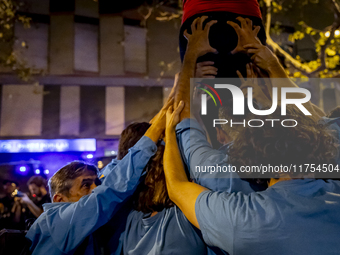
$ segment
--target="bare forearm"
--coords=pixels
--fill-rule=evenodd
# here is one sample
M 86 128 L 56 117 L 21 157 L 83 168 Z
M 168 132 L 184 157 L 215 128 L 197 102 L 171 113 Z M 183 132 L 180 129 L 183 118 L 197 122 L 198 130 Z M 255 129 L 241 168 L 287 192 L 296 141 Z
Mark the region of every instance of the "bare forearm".
M 171 131 L 167 130 L 166 133 L 166 145 L 164 155 L 164 170 L 167 182 L 168 190 L 169 193 L 173 193 L 171 192 L 176 189 L 176 185 L 180 182 L 187 182 L 188 180 L 187 176 L 184 170 L 184 167 L 179 150 L 176 139 L 176 135 L 175 130 Z
M 182 68 L 179 76 L 178 85 L 175 98 L 175 106 L 177 106 L 180 101 L 184 101 L 185 105 L 185 107 L 181 114 L 181 120 L 185 119 L 186 118 L 190 118 L 190 100 L 191 96 L 190 85 L 190 78 L 193 78 L 195 74 L 195 70 L 197 58 L 198 57 L 197 53 L 193 52 L 189 48 L 184 58 L 184 60 Z
M 17 205 L 15 209 L 14 218 L 15 219 L 13 219 L 15 223 L 19 223 L 21 218 L 21 213 L 22 209 L 21 205 Z
M 27 203 L 27 206 L 33 215 L 38 218 L 43 212 L 43 210 L 34 204 L 33 201 L 31 201 Z
M 162 129 L 158 127 L 154 124 L 153 123 L 147 131 L 146 130 L 145 136 L 149 137 L 153 142 L 157 143 L 160 137 L 164 130 L 165 129 Z

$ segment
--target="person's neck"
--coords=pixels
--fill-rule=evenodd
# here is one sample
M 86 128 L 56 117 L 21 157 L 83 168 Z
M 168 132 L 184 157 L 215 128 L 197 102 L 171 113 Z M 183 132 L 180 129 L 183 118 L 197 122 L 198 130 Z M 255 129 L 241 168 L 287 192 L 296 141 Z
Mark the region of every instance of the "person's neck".
M 151 217 L 155 216 L 158 212 L 157 211 L 153 211 L 151 215 L 149 216 Z
M 268 186 L 269 187 L 273 186 L 274 185 L 279 182 L 283 181 L 292 180 L 292 178 L 288 177 L 284 177 L 286 178 L 278 178 L 280 179 L 271 178 L 269 183 Z

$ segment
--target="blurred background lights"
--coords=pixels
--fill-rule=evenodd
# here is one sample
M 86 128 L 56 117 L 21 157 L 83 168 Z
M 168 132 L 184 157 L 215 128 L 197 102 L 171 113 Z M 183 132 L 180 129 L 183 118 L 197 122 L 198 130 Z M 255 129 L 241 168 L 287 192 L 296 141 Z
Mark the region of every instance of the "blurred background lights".
M 21 171 L 19 172 L 26 172 L 27 168 L 24 166 L 20 166 L 19 170 Z
M 340 34 L 340 30 L 336 30 L 335 33 L 336 36 L 339 36 Z
M 94 157 L 93 154 L 89 154 L 86 156 L 88 159 L 92 159 Z
M 36 169 L 35 172 L 35 174 L 38 174 L 36 175 L 40 174 L 40 170 L 38 169 Z
M 97 166 L 99 169 L 103 168 L 103 166 L 104 166 L 102 161 L 98 161 Z
M 326 37 L 330 37 L 330 32 L 328 30 L 325 34 Z
M 47 175 L 49 174 L 49 170 L 47 169 L 43 171 L 45 172 L 44 173 Z

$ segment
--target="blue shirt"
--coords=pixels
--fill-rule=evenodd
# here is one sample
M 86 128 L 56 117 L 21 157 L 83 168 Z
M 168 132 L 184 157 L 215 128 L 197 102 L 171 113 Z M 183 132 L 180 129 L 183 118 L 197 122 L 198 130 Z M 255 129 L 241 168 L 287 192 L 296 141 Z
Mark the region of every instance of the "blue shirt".
M 196 171 L 196 166 L 203 167 L 214 166 L 218 165 L 221 166 L 229 166 L 228 157 L 223 150 L 216 150 L 212 148 L 207 139 L 204 131 L 196 120 L 192 119 L 185 119 L 177 125 L 176 130 L 178 145 L 181 152 L 182 158 L 188 169 L 190 169 L 190 174 L 195 183 L 214 191 L 219 191 L 236 192 L 241 191 L 247 194 L 255 191 L 253 189 L 248 182 L 243 180 L 235 173 L 219 172 L 207 173 Z
M 26 236 L 32 243 L 30 250 L 35 254 L 46 254 L 50 255 L 69 254 L 73 254 L 82 243 L 86 240 L 86 245 L 84 254 L 95 254 L 97 245 L 92 235 L 97 229 L 105 224 L 114 217 L 120 207 L 119 206 L 131 196 L 139 183 L 140 177 L 145 166 L 149 160 L 157 151 L 157 147 L 153 141 L 149 138 L 144 136 L 139 141 L 119 163 L 112 168 L 113 165 L 108 165 L 109 171 L 102 184 L 94 189 L 91 194 L 83 197 L 78 202 L 72 203 L 59 203 L 45 204 L 44 209 L 44 213 L 37 219 L 28 232 Z
M 174 254 L 197 255 L 207 255 L 207 248 L 202 238 L 200 233 L 185 217 L 178 207 L 175 206 L 168 209 L 163 210 L 152 217 L 149 217 L 152 213 L 146 214 L 142 212 L 134 211 L 131 212 L 128 218 L 124 235 L 123 244 L 123 255 L 160 255 Z
M 326 182 L 322 180 L 299 179 L 279 182 L 262 192 L 255 192 L 247 195 L 241 192 L 235 193 L 205 191 L 200 194 L 196 201 L 195 208 L 197 219 L 206 244 L 214 245 L 226 251 L 231 255 L 255 254 L 262 255 L 271 255 L 275 254 L 286 255 L 297 254 L 301 255 L 340 254 L 340 181 L 330 181 Z
M 340 141 L 340 118 L 332 118 L 322 117 L 320 121 L 321 124 L 326 125 L 329 130 L 331 130 L 332 134 Z M 336 161 L 337 164 L 340 164 L 340 151 L 339 149 L 338 156 L 338 157 Z
M 215 248 L 207 247 L 202 238 L 200 231 L 191 224 L 177 207 L 166 209 L 150 218 L 145 219 L 143 218 L 150 216 L 143 213 L 131 209 L 131 205 L 127 204 L 120 212 L 120 222 L 108 223 L 113 226 L 104 230 L 104 234 L 109 240 L 106 245 L 107 253 L 119 255 L 124 254 L 153 254 L 157 255 L 162 254 L 195 254 L 221 255 L 225 253 Z M 114 166 L 121 162 L 115 158 L 110 164 L 99 173 L 100 179 L 103 181 Z M 114 228 L 116 230 L 114 234 L 109 231 Z M 119 244 L 116 243 L 119 237 Z M 184 239 L 188 242 L 183 243 Z M 104 235 L 101 232 L 101 237 Z

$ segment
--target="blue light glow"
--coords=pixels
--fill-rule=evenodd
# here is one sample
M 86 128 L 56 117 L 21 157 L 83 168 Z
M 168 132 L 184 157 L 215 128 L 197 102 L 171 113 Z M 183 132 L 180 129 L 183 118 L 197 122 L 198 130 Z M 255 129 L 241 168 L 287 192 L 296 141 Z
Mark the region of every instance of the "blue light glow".
M 26 170 L 27 170 L 25 166 L 22 166 L 19 168 L 20 172 L 26 172 Z
M 35 174 L 40 174 L 40 170 L 38 169 L 36 169 L 35 172 Z
M 49 170 L 47 169 L 43 171 L 45 172 L 44 173 L 47 175 L 49 174 Z
M 0 140 L 0 153 L 13 153 L 34 152 L 55 152 L 78 151 L 96 151 L 96 139 L 30 139 L 26 140 Z
M 88 159 L 92 159 L 94 157 L 93 154 L 89 154 L 86 156 Z

